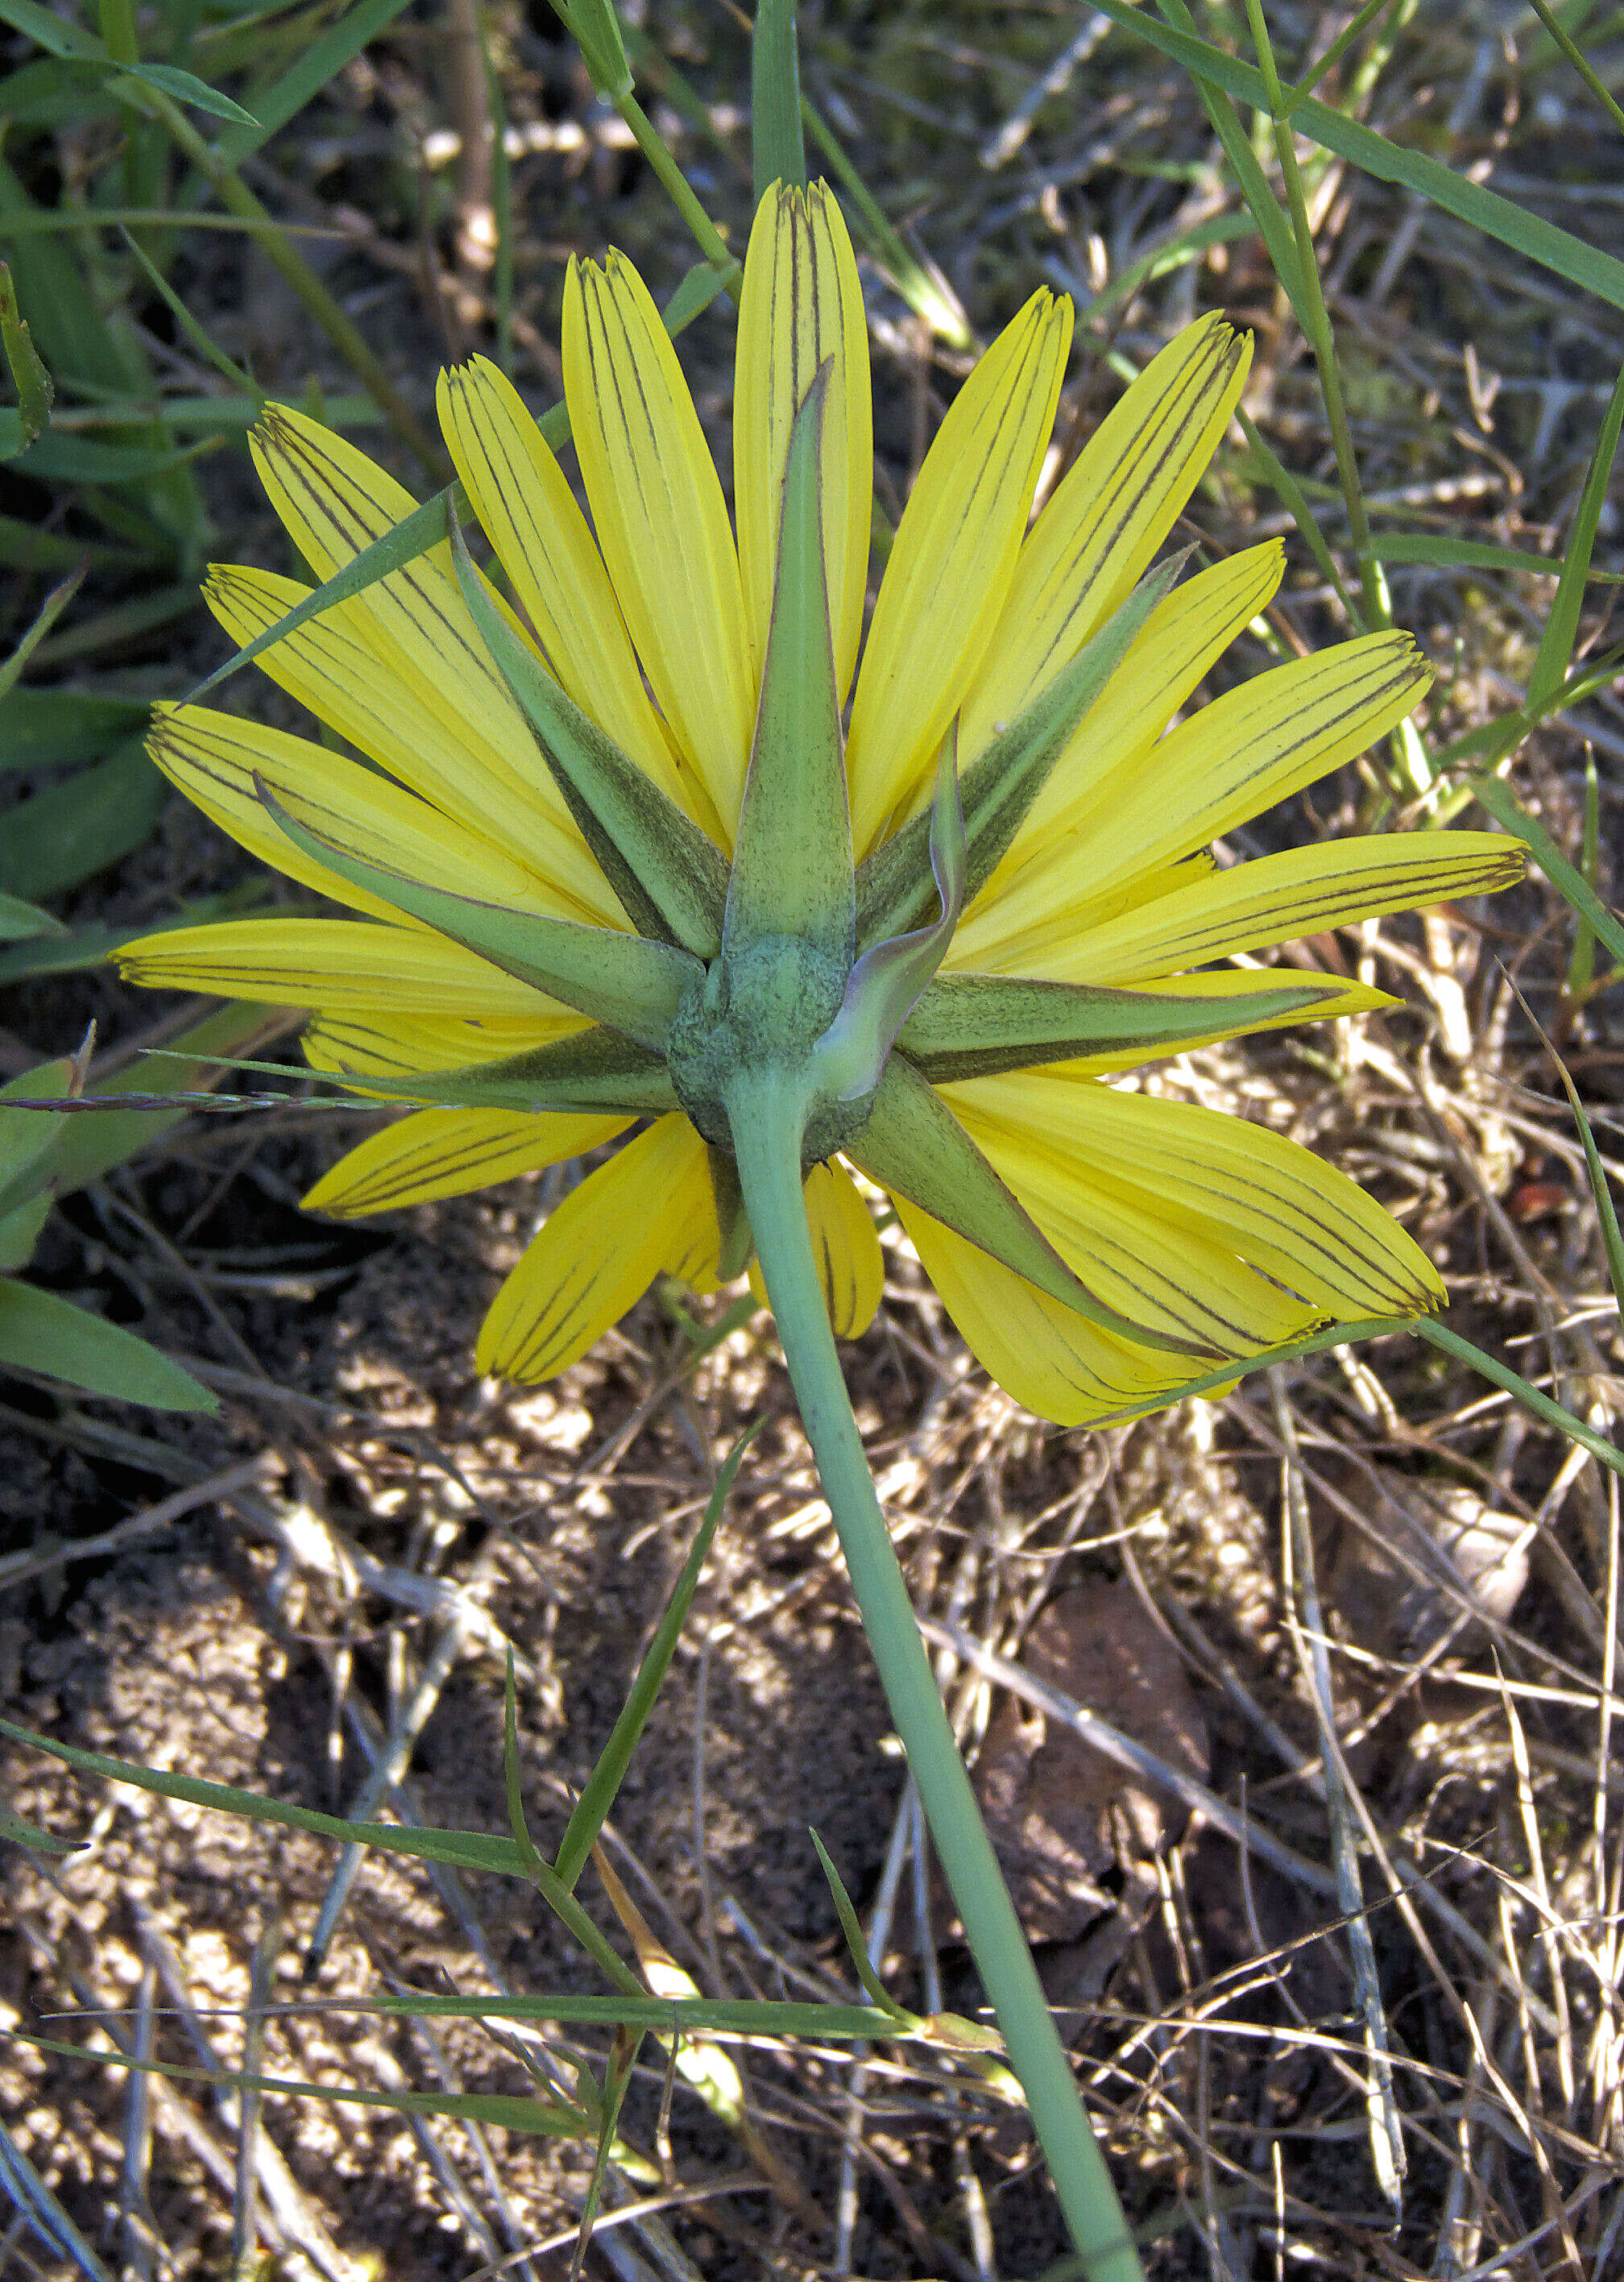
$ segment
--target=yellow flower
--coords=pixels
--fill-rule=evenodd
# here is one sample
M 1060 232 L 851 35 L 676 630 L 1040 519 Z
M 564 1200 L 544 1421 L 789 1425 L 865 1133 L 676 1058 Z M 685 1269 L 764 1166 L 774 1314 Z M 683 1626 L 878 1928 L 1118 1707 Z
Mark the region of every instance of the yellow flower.
M 1413 709 L 1429 679 L 1406 636 L 1378 633 L 1276 668 L 1172 723 L 1216 657 L 1273 596 L 1284 557 L 1271 542 L 1205 569 L 1151 607 L 961 914 L 940 970 L 891 1050 L 894 1074 L 957 1120 L 953 1133 L 1056 1267 L 1046 1289 L 1009 1264 L 940 1179 L 914 1178 L 906 1150 L 859 1123 L 843 1153 L 878 1179 L 970 1347 L 1017 1400 L 1066 1424 L 1172 1395 L 1194 1378 L 1336 1321 L 1426 1312 L 1444 1297 L 1435 1267 L 1382 1208 L 1305 1150 L 1253 1123 L 1113 1086 L 1111 1075 L 1162 1050 L 1386 1003 L 1365 988 L 1303 982 L 1269 1000 L 1269 976 L 1222 963 L 1330 927 L 1507 885 L 1520 858 L 1498 835 L 1429 832 L 1298 849 L 1219 870 L 1209 843 L 1358 754 Z M 863 642 L 872 468 L 867 341 L 855 258 L 832 196 L 769 191 L 751 235 L 739 316 L 733 442 L 734 526 L 677 357 L 646 287 L 620 255 L 570 266 L 562 330 L 566 396 L 592 526 L 514 387 L 483 359 L 440 378 L 445 439 L 513 596 L 497 606 L 569 702 L 728 858 L 738 828 L 773 616 L 791 432 L 821 375 L 823 404 L 816 512 L 858 865 L 930 808 L 945 739 L 964 781 L 1122 609 L 1202 477 L 1242 389 L 1250 346 L 1215 317 L 1191 325 L 1133 383 L 1027 528 L 1070 345 L 1071 307 L 1040 291 L 982 358 L 955 400 L 905 508 Z M 354 1087 L 434 1098 L 437 1074 L 509 1064 L 583 1033 L 582 1013 L 383 892 L 394 879 L 476 907 L 630 934 L 635 884 L 606 877 L 470 609 L 445 544 L 269 648 L 264 668 L 363 759 L 195 705 L 160 708 L 151 749 L 172 780 L 265 861 L 360 914 L 353 920 L 269 917 L 155 935 L 120 955 L 133 979 L 309 1007 L 308 1059 Z M 553 1211 L 499 1292 L 477 1345 L 480 1369 L 537 1380 L 581 1356 L 663 1270 L 705 1288 L 730 1271 L 728 1164 L 692 1124 L 646 1039 L 624 1091 L 560 1108 L 425 1106 L 364 1141 L 312 1190 L 311 1207 L 344 1216 L 450 1196 L 555 1163 L 639 1128 Z M 412 499 L 353 447 L 292 409 L 273 408 L 254 443 L 268 495 L 305 560 L 325 580 L 411 511 Z M 963 1014 L 993 993 L 960 977 L 1035 978 L 1131 1017 L 1091 1055 L 991 1052 Z M 838 1153 L 808 1169 L 804 1196 L 836 1329 L 860 1334 L 879 1303 L 882 1254 L 864 1201 Z M 273 625 L 306 590 L 271 573 L 230 566 L 210 573 L 210 607 L 239 643 Z

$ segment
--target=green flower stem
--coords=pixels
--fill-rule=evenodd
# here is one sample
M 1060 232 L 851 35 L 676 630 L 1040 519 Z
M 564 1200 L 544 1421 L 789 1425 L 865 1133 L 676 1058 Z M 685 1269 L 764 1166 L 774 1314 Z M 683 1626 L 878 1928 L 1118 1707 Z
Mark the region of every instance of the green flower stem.
M 632 94 L 628 92 L 615 98 L 615 107 L 692 235 L 705 259 L 721 271 L 735 270 L 724 288 L 737 302 L 741 288 L 741 274 L 737 273 L 734 256 L 688 182 L 677 160 Z
M 1016 2071 L 1088 2282 L 1144 2282 L 1141 2264 L 1084 2108 L 951 1731 L 871 1479 L 825 1309 L 805 1216 L 800 1158 L 808 1091 L 800 1074 L 756 1067 L 735 1079 L 727 1103 L 742 1191 L 800 1411 L 812 1447 L 864 1626 L 940 1858 Z

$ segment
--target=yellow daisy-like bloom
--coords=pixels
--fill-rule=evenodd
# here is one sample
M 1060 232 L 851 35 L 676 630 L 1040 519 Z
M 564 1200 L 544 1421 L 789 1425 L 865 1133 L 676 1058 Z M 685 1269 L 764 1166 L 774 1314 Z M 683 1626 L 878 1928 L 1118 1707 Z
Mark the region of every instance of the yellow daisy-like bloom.
M 1243 386 L 1250 345 L 1211 317 L 1180 334 L 1128 390 L 1027 528 L 1071 341 L 1070 304 L 1038 291 L 977 365 L 952 405 L 904 511 L 863 642 L 872 467 L 867 339 L 855 260 L 832 196 L 771 191 L 752 232 L 739 314 L 733 448 L 734 525 L 671 343 L 645 285 L 623 257 L 571 264 L 562 328 L 566 395 L 592 525 L 514 387 L 483 359 L 441 376 L 439 416 L 459 476 L 511 588 L 502 612 L 571 702 L 728 856 L 732 852 L 768 649 L 790 431 L 816 376 L 824 378 L 818 513 L 857 861 L 928 807 L 945 737 L 965 773 L 1107 624 L 1145 572 L 1210 461 Z M 151 749 L 170 779 L 254 853 L 360 917 L 257 919 L 156 935 L 120 954 L 132 979 L 310 1008 L 309 1060 L 362 1091 L 518 1056 L 582 1030 L 582 1015 L 332 868 L 282 827 L 287 815 L 385 873 L 486 904 L 624 931 L 630 926 L 480 633 L 444 544 L 270 647 L 262 665 L 363 760 L 194 704 L 160 709 Z M 1274 595 L 1284 555 L 1271 542 L 1205 569 L 1157 603 L 1063 749 L 1003 854 L 963 911 L 940 971 L 1108 988 L 1210 1007 L 1180 1046 L 1257 1028 L 1258 973 L 1220 964 L 1312 932 L 1507 885 L 1521 866 L 1506 839 L 1455 831 L 1308 847 L 1219 870 L 1209 843 L 1349 759 L 1411 711 L 1429 679 L 1407 636 L 1381 633 L 1274 669 L 1170 726 L 1214 660 Z M 1333 1322 L 1427 1312 L 1444 1298 L 1435 1267 L 1382 1208 L 1305 1150 L 1257 1125 L 1110 1083 L 1143 1048 L 1014 1068 L 955 1059 L 921 1012 L 897 1042 L 1103 1313 L 1095 1321 L 1005 1264 L 901 1173 L 879 1174 L 926 1270 L 975 1354 L 1020 1402 L 1064 1424 L 1111 1415 Z M 639 1129 L 553 1211 L 497 1295 L 477 1344 L 481 1370 L 537 1381 L 580 1357 L 662 1271 L 708 1287 L 722 1266 L 715 1159 L 687 1114 L 432 1106 L 375 1133 L 317 1184 L 306 1203 L 343 1216 L 437 1199 L 537 1170 Z M 259 471 L 295 546 L 324 580 L 394 526 L 415 502 L 358 450 L 292 409 L 273 408 L 253 443 Z M 859 1335 L 879 1304 L 883 1260 L 870 1214 L 839 1154 L 808 1170 L 804 1197 L 836 1330 Z M 206 591 L 225 631 L 245 644 L 307 591 L 267 571 L 217 567 Z M 1349 1013 L 1386 1002 L 1373 990 L 1326 984 L 1278 1019 Z

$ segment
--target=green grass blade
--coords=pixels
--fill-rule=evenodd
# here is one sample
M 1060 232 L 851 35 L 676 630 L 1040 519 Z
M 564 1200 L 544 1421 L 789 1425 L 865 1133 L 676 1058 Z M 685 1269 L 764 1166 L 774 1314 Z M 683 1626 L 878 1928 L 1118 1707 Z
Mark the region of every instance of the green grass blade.
M 1528 683 L 1527 702 L 1530 707 L 1542 707 L 1561 689 L 1572 661 L 1598 523 L 1606 500 L 1624 416 L 1624 372 L 1620 372 L 1591 459 L 1562 566 L 1558 588 Z
M 1565 856 L 1542 826 L 1525 811 L 1504 782 L 1489 772 L 1472 776 L 1469 788 L 1481 806 L 1508 831 L 1523 841 L 1547 877 L 1574 909 L 1586 920 L 1616 960 L 1624 963 L 1624 927 Z
M 836 1867 L 815 1828 L 808 1832 L 828 1884 L 853 1966 L 862 1988 L 883 2015 L 903 2019 L 908 2017 L 887 1991 L 870 1960 L 858 1915 Z
M 33 623 L 26 631 L 11 656 L 0 664 L 0 701 L 11 692 L 31 656 L 46 637 L 55 621 L 80 587 L 84 573 L 77 569 L 46 596 Z
M 222 1784 L 129 1763 L 46 1737 L 0 1717 L 0 1734 L 57 1759 L 88 1776 L 127 1783 L 151 1793 L 257 1821 L 302 1830 L 343 1843 L 372 1845 L 380 1851 L 445 1864 L 477 1874 L 522 1876 L 526 1869 L 511 1838 L 437 1828 L 359 1823 Z
M 1291 124 L 1311 140 L 1373 176 L 1413 191 L 1481 234 L 1613 307 L 1624 311 L 1624 262 L 1412 149 L 1395 144 L 1371 128 L 1311 97 L 1291 107 Z M 1211 84 L 1254 109 L 1269 109 L 1263 74 L 1212 44 L 1157 20 L 1129 0 L 1094 0 L 1112 21 L 1187 70 L 1199 82 Z
M 576 1883 L 618 1790 L 657 1696 L 686 1619 L 714 1535 L 743 1456 L 761 1422 L 754 1421 L 725 1457 L 693 1542 L 624 1704 L 572 1813 L 559 1848 L 553 1869 L 561 1883 L 569 1890 Z
M 1419 1318 L 1412 1326 L 1418 1335 L 1504 1390 L 1620 1477 L 1624 1477 L 1624 1452 L 1533 1386 L 1529 1381 L 1435 1318 Z
M 0 342 L 18 398 L 19 425 L 26 444 L 34 440 L 47 426 L 54 394 L 53 382 L 34 344 L 30 329 L 20 314 L 9 265 L 0 260 Z
M 215 1413 L 218 1400 L 187 1370 L 130 1331 L 77 1307 L 53 1292 L 10 1278 L 0 1278 L 0 1365 L 36 1372 L 87 1392 L 166 1411 Z
M 410 0 L 360 0 L 319 38 L 278 78 L 251 93 L 251 114 L 245 113 L 216 140 L 216 151 L 224 163 L 236 168 L 329 85 L 359 53 L 403 12 Z
M 757 0 L 752 44 L 752 136 L 754 192 L 757 204 L 776 182 L 805 189 L 808 178 L 802 129 L 794 0 Z

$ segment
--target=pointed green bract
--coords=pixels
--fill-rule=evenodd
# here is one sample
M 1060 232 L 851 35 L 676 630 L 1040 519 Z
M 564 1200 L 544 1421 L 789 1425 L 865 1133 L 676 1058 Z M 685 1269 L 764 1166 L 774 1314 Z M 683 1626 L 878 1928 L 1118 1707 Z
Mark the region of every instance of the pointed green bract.
M 1217 1351 L 1135 1324 L 1094 1298 L 1063 1260 L 925 1078 L 902 1055 L 893 1053 L 885 1067 L 867 1124 L 844 1152 L 870 1177 L 906 1198 L 1055 1299 L 1104 1330 L 1143 1346 L 1204 1358 Z
M 426 1106 L 534 1113 L 662 1114 L 679 1106 L 663 1059 L 614 1029 L 596 1025 L 543 1046 L 485 1063 L 394 1078 L 362 1072 L 330 1074 L 348 1084 L 384 1098 Z
M 758 205 L 776 182 L 804 190 L 808 182 L 802 124 L 794 0 L 757 0 L 752 42 L 752 79 L 751 135 L 754 201 Z
M 720 850 L 676 804 L 576 706 L 503 618 L 470 561 L 454 515 L 451 524 L 453 563 L 459 585 L 481 636 L 532 732 L 588 846 L 639 933 L 709 959 L 719 949 L 727 870 Z
M 729 1151 L 711 1145 L 708 1152 L 713 1193 L 721 1239 L 717 1278 L 722 1284 L 731 1282 L 746 1270 L 754 1247 L 753 1236 L 744 1202 L 736 1160 Z
M 966 865 L 965 830 L 956 781 L 956 724 L 950 728 L 939 767 L 932 814 L 930 856 L 941 912 L 932 924 L 872 945 L 852 969 L 841 1010 L 817 1048 L 817 1062 L 824 1084 L 842 1101 L 860 1100 L 878 1086 L 891 1048 L 915 1004 L 928 988 L 947 951 L 963 909 Z
M 1259 1027 L 1300 1013 L 1306 1017 L 1325 1001 L 1342 997 L 1346 986 L 1338 982 L 1293 982 L 1226 999 L 1166 996 L 1127 990 L 975 974 L 935 977 L 904 1023 L 897 1042 L 932 1084 L 989 1075 L 1056 1061 L 1141 1050 L 1152 1054 L 1211 1034 L 1212 1030 Z
M 650 1047 L 662 1046 L 684 991 L 701 973 L 698 961 L 668 943 L 499 906 L 422 885 L 364 860 L 300 824 L 256 776 L 256 790 L 267 812 L 294 844 L 349 881 L 556 1000 Z
M 1178 578 L 1189 554 L 1187 550 L 1153 570 L 1011 726 L 997 738 L 967 771 L 960 786 L 969 855 L 964 895 L 972 901 L 1001 858 L 1063 751 L 1153 609 Z M 922 814 L 875 851 L 857 873 L 858 941 L 862 947 L 921 922 L 934 892 L 928 848 L 930 820 Z
M 831 637 L 821 507 L 824 420 L 831 369 L 827 362 L 818 371 L 793 420 L 786 454 L 776 581 L 755 728 L 727 899 L 724 937 L 731 949 L 770 935 L 797 935 L 816 950 L 849 966 L 855 941 L 855 907 L 851 828 Z

